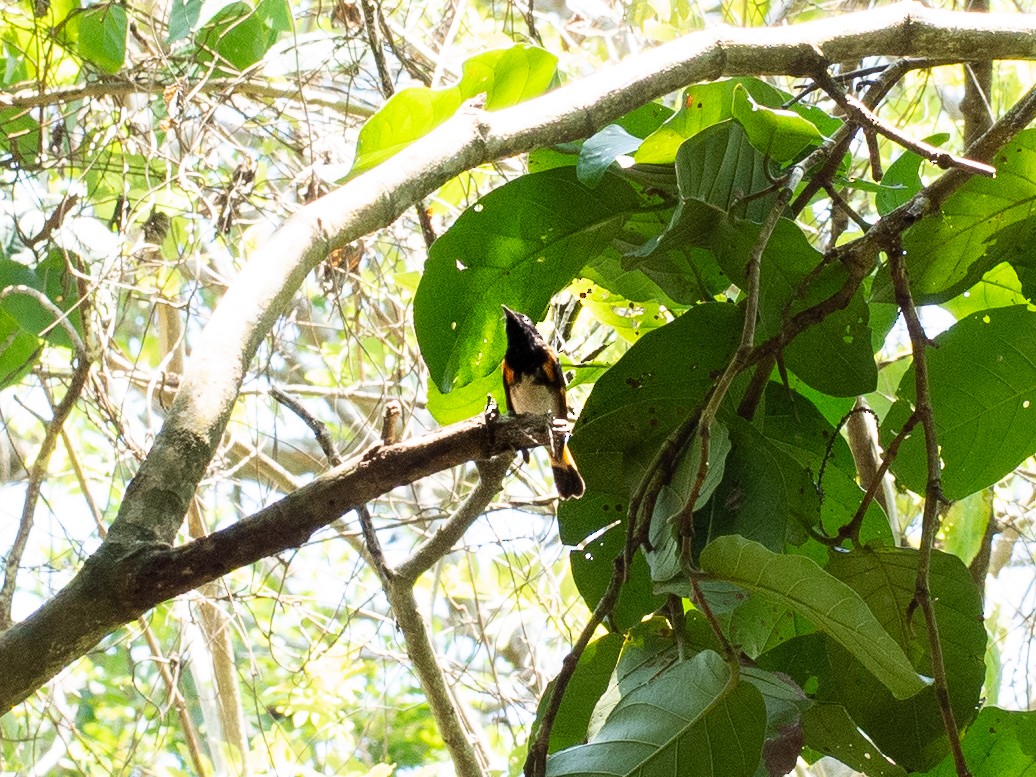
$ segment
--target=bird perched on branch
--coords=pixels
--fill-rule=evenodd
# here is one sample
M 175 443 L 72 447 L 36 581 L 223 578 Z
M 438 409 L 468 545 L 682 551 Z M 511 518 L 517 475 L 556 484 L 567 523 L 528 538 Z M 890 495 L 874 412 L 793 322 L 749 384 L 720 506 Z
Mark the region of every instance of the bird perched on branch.
M 503 377 L 508 411 L 515 414 L 549 415 L 556 420 L 567 421 L 568 413 L 564 376 L 557 355 L 547 344 L 529 317 L 502 306 L 506 319 L 507 348 L 503 363 Z M 561 499 L 578 498 L 584 494 L 585 485 L 567 444 L 568 433 L 558 431 L 547 448 L 558 494 Z

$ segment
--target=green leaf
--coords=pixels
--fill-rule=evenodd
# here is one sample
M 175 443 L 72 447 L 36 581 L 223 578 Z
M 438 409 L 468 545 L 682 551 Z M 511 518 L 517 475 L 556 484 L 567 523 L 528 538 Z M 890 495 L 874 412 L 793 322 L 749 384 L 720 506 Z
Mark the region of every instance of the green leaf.
M 1029 217 L 1036 195 L 1036 129 L 1021 131 L 993 160 L 997 170 L 996 178 L 973 177 L 948 198 L 938 213 L 928 216 L 909 229 L 903 236 L 903 247 L 914 299 L 920 303 L 940 302 L 957 295 L 979 279 L 1002 259 L 986 257 L 990 238 L 1004 227 Z M 893 301 L 893 291 L 887 267 L 883 267 L 876 278 L 873 293 L 878 301 Z
M 536 46 L 520 44 L 509 48 L 484 52 L 464 62 L 461 81 L 457 85 L 440 89 L 413 87 L 396 92 L 362 127 L 358 138 L 356 157 L 350 176 L 354 176 L 375 166 L 394 155 L 450 118 L 465 101 L 479 94 L 486 93 L 486 108 L 492 110 L 507 107 L 544 93 L 555 76 L 557 58 Z
M 14 384 L 22 377 L 29 372 L 39 359 L 40 351 L 40 340 L 24 329 L 14 317 L 0 306 L 0 389 Z
M 1012 711 L 986 706 L 963 736 L 962 747 L 972 777 L 1034 777 L 1036 773 L 1036 711 Z M 954 777 L 958 774 L 951 755 L 940 764 L 922 777 Z
M 71 17 L 70 22 L 76 29 L 76 49 L 80 56 L 89 61 L 105 72 L 112 73 L 118 72 L 123 66 L 125 60 L 128 23 L 125 9 L 120 5 L 113 3 L 88 9 Z
M 742 310 L 731 304 L 713 303 L 696 306 L 670 324 L 645 334 L 595 385 L 576 423 L 570 446 L 587 484 L 588 496 L 597 491 L 623 495 L 595 507 L 586 498 L 564 502 L 559 509 L 559 526 L 562 542 L 573 546 L 622 517 L 630 495 L 667 436 L 701 404 L 716 375 L 730 359 L 740 338 Z
M 199 20 L 201 10 L 204 0 L 172 0 L 168 23 L 167 43 L 173 43 L 188 37 L 195 28 Z
M 977 311 L 998 307 L 1006 307 L 1026 304 L 1030 294 L 1036 292 L 1036 287 L 1031 286 L 1029 279 L 1025 280 L 1029 291 L 1023 291 L 1023 284 L 1020 279 L 1026 271 L 1025 267 L 1004 262 L 991 269 L 978 281 L 960 295 L 939 305 L 959 320 Z M 1036 231 L 1032 236 L 1031 248 L 1036 248 Z
M 821 393 L 841 397 L 856 396 L 873 391 L 877 383 L 877 368 L 873 357 L 868 307 L 859 289 L 850 299 L 849 304 L 797 336 L 784 350 L 785 365 L 807 384 Z M 763 254 L 760 281 L 760 313 L 762 327 L 758 337 L 764 339 L 778 333 L 793 315 L 830 297 L 842 287 L 848 278 L 847 271 L 840 265 L 824 265 L 823 256 L 812 247 L 798 225 L 788 219 L 780 219 Z M 730 261 L 720 257 L 720 265 L 730 274 Z M 745 275 L 742 268 L 733 278 L 740 279 Z M 745 265 L 744 255 L 732 259 Z
M 683 144 L 676 155 L 676 173 L 681 201 L 696 199 L 713 205 L 724 211 L 735 211 L 736 215 L 761 223 L 769 211 L 775 195 L 771 194 L 746 201 L 747 197 L 772 188 L 767 172 L 766 161 L 752 145 L 743 127 L 735 122 L 727 121 L 708 128 Z
M 807 384 L 823 394 L 842 397 L 855 396 L 873 391 L 877 382 L 877 369 L 873 356 L 868 306 L 859 290 L 850 298 L 849 304 L 798 335 L 784 350 L 785 365 Z M 780 219 L 767 244 L 761 260 L 759 300 L 761 321 L 756 340 L 762 341 L 779 333 L 794 315 L 827 299 L 837 292 L 849 278 L 842 265 L 825 264 L 822 255 L 811 246 L 801 228 L 790 219 Z M 709 220 L 699 215 L 696 220 L 698 225 L 705 225 L 712 250 L 721 268 L 732 282 L 744 286 L 749 258 L 758 239 L 759 227 L 745 220 Z
M 981 548 L 986 530 L 994 515 L 993 488 L 988 488 L 951 503 L 943 515 L 938 536 L 939 546 L 943 551 L 954 555 L 961 559 L 963 563 L 970 565 Z
M 702 437 L 698 433 L 678 456 L 676 466 L 671 478 L 660 490 L 653 511 L 649 533 L 650 550 L 647 555 L 652 574 L 652 580 L 659 584 L 673 581 L 674 585 L 656 586 L 656 590 L 690 597 L 689 585 L 682 571 L 681 558 L 681 540 L 678 534 L 678 527 L 672 523 L 674 517 L 683 509 L 693 490 L 698 477 L 702 458 Z M 731 449 L 730 437 L 726 426 L 718 421 L 712 424 L 709 439 L 708 463 L 693 510 L 698 510 L 705 504 L 722 481 L 726 459 Z
M 618 282 L 595 271 L 601 269 L 601 262 L 597 262 L 589 268 L 584 268 L 583 277 L 576 281 L 573 291 L 579 298 L 585 309 L 597 320 L 614 330 L 619 337 L 630 343 L 636 342 L 645 333 L 665 325 L 670 320 L 661 307 L 666 301 L 664 293 L 640 272 L 625 273 L 623 281 Z M 587 276 L 597 277 L 611 286 L 633 291 L 636 296 L 627 298 L 587 280 Z M 648 294 L 635 293 L 641 289 Z M 643 302 L 635 301 L 644 298 Z
M 613 244 L 617 251 L 623 255 L 620 261 L 621 271 L 641 273 L 679 305 L 690 305 L 703 301 L 714 301 L 730 284 L 730 280 L 723 274 L 710 250 L 695 247 L 689 242 L 668 241 L 662 250 L 651 251 L 649 255 L 641 255 L 641 248 L 657 237 L 669 227 L 670 215 L 663 210 L 643 210 L 629 218 Z M 699 202 L 700 209 L 705 209 L 708 217 L 721 218 L 721 211 Z
M 290 11 L 284 8 L 284 0 L 261 0 L 256 8 L 245 2 L 235 2 L 227 5 L 203 24 L 197 34 L 199 49 L 199 61 L 204 62 L 215 61 L 221 71 L 242 72 L 261 60 L 276 41 L 280 32 L 290 28 Z M 202 11 L 208 10 L 203 6 Z
M 431 376 L 443 393 L 491 373 L 499 366 L 505 347 L 501 303 L 540 318 L 552 296 L 567 286 L 592 259 L 604 251 L 625 215 L 640 202 L 630 186 L 615 176 L 608 176 L 593 190 L 577 182 L 574 169 L 563 167 L 523 176 L 491 192 L 466 212 L 432 245 L 414 304 L 415 331 Z
M 18 262 L 6 259 L 0 260 L 0 289 L 18 285 L 24 285 L 41 292 L 61 310 L 66 312 L 70 322 L 82 338 L 82 319 L 75 306 L 78 300 L 78 289 L 75 280 L 68 272 L 64 256 L 55 248 L 35 268 L 30 269 Z M 31 335 L 34 343 L 37 336 L 54 345 L 71 348 L 73 343 L 64 328 L 56 323 L 54 314 L 45 308 L 33 297 L 27 294 L 13 293 L 0 301 L 0 309 L 11 315 L 21 329 Z
M 684 143 L 677 154 L 676 173 L 680 200 L 665 231 L 628 253 L 630 266 L 661 251 L 684 250 L 691 247 L 711 248 L 719 242 L 726 246 L 731 235 L 718 237 L 717 233 L 731 209 L 750 221 L 761 223 L 773 202 L 772 194 L 745 203 L 746 195 L 770 188 L 764 157 L 751 146 L 743 127 L 729 121 L 710 127 Z M 751 245 L 747 229 L 732 226 L 729 231 L 738 231 L 742 249 L 750 251 Z M 747 261 L 748 255 L 742 250 L 739 254 L 742 267 Z
M 908 201 L 922 189 L 923 183 L 920 176 L 920 169 L 924 159 L 913 151 L 904 151 L 885 171 L 876 194 L 876 206 L 880 216 L 884 216 Z M 943 145 L 950 137 L 948 133 L 939 133 L 923 140 L 936 147 Z
M 780 163 L 791 162 L 811 145 L 818 145 L 824 138 L 814 125 L 793 111 L 766 107 L 753 100 L 742 85 L 734 87 L 732 115 L 744 128 L 752 145 L 765 156 Z
M 932 408 L 943 467 L 942 486 L 946 498 L 956 500 L 996 483 L 1036 451 L 1036 314 L 1023 305 L 979 311 L 965 318 L 935 338 L 936 347 L 926 351 Z M 919 425 L 904 441 L 891 470 L 908 487 L 921 494 L 928 477 L 923 433 Z M 915 381 L 913 367 L 903 376 L 897 395 L 903 404 L 892 410 L 882 424 L 882 437 L 887 443 L 901 427 L 909 412 L 906 404 L 915 401 Z
M 542 94 L 548 89 L 555 77 L 557 65 L 557 57 L 544 49 L 526 44 L 517 44 L 508 48 L 487 51 L 474 56 L 465 61 L 462 67 L 462 77 L 458 86 L 464 100 L 469 99 L 479 94 L 486 93 L 486 110 L 497 110 L 511 106 Z
M 823 753 L 832 755 L 843 763 L 871 777 L 906 777 L 906 771 L 900 766 L 892 762 L 862 733 L 843 706 L 831 703 L 817 704 L 805 712 L 803 718 L 805 741 L 807 745 Z
M 622 554 L 625 543 L 625 526 L 621 523 L 616 523 L 599 535 L 581 544 L 580 548 L 572 551 L 569 555 L 573 578 L 580 595 L 591 611 L 598 604 L 609 584 L 614 568 L 614 560 Z M 659 609 L 664 604 L 665 598 L 654 593 L 648 565 L 643 554 L 636 554 L 608 622 L 616 629 L 626 629 L 640 622 L 644 616 Z M 588 502 L 587 511 L 611 513 L 613 522 L 624 519 L 627 503 L 625 494 L 598 490 L 583 496 L 578 502 Z
M 615 365 L 597 381 L 576 424 L 570 445 L 588 487 L 584 498 L 566 501 L 557 510 L 561 542 L 571 546 L 581 546 L 587 538 L 604 530 L 584 551 L 572 553 L 572 572 L 578 588 L 590 607 L 595 606 L 611 578 L 614 559 L 623 547 L 629 497 L 667 436 L 701 403 L 716 374 L 732 356 L 740 335 L 741 311 L 733 305 L 716 303 L 697 306 L 670 324 L 643 335 Z M 662 598 L 651 596 L 651 578 L 642 554 L 636 556 L 630 579 L 624 587 L 616 623 L 632 624 L 661 605 Z
M 583 143 L 577 164 L 577 173 L 580 181 L 590 186 L 596 185 L 615 160 L 636 149 L 640 144 L 641 140 L 613 123 L 604 128 Z
M 749 682 L 740 682 L 731 691 L 727 688 L 729 670 L 717 653 L 706 651 L 665 671 L 652 683 L 638 687 L 622 698 L 592 741 L 556 754 L 548 759 L 547 774 L 551 777 L 600 774 L 670 777 L 677 763 L 681 777 L 749 777 L 754 774 L 761 755 L 766 722 L 766 709 L 760 692 Z M 645 715 L 644 709 L 651 709 L 653 714 Z
M 823 466 L 823 478 L 819 485 L 821 495 L 820 517 L 827 534 L 832 535 L 853 517 L 865 493 L 856 481 L 856 466 L 847 442 L 807 397 L 772 381 L 766 391 L 764 399 L 765 412 L 760 428 L 768 441 L 796 459 L 801 466 L 807 469 L 814 479 L 819 478 Z M 884 545 L 894 544 L 887 516 L 876 503 L 872 502 L 864 518 L 860 539 L 865 544 L 875 541 Z M 826 561 L 826 551 L 819 561 Z
M 598 702 L 607 689 L 624 643 L 624 636 L 612 632 L 588 644 L 581 656 L 566 690 L 552 728 L 548 748 L 549 754 L 585 742 L 592 715 Z M 530 736 L 535 737 L 540 725 L 540 718 L 555 686 L 552 681 L 543 695 Z
M 783 551 L 788 544 L 798 545 L 805 541 L 808 527 L 816 525 L 819 515 L 819 497 L 809 474 L 796 460 L 770 441 L 752 425 L 735 416 L 725 419 L 730 426 L 732 449 L 727 459 L 723 478 L 710 501 L 695 514 L 694 544 L 696 553 L 720 535 L 736 535 L 753 540 L 774 551 Z
M 427 408 L 438 423 L 445 426 L 470 418 L 485 410 L 487 403 L 487 396 L 492 395 L 500 409 L 506 409 L 506 402 L 501 373 L 494 371 L 483 377 L 475 380 L 466 386 L 458 387 L 446 395 L 440 392 L 434 382 L 429 382 L 427 388 Z
M 775 554 L 758 543 L 736 535 L 727 535 L 712 541 L 701 553 L 701 566 L 704 571 L 754 592 L 774 598 L 803 615 L 855 656 L 899 698 L 906 698 L 924 689 L 925 685 L 900 647 L 884 629 L 858 594 L 807 557 Z
M 886 688 L 846 652 L 851 645 L 829 646 L 828 653 L 832 665 L 833 701 L 839 701 L 868 736 L 884 752 L 910 771 L 932 768 L 949 751 L 934 687 L 928 688 L 906 700 L 896 701 Z M 984 661 L 986 638 L 979 593 L 967 569 L 957 557 L 937 551 L 933 552 L 929 584 L 941 642 L 950 700 L 958 726 L 965 727 L 975 715 L 985 674 Z M 925 623 L 919 608 L 910 608 L 915 592 L 918 552 L 910 548 L 867 548 L 848 553 L 832 553 L 827 570 L 857 592 L 896 644 L 910 656 L 913 665 L 923 676 L 932 674 Z
M 779 109 L 791 96 L 756 78 L 737 78 L 728 80 L 694 85 L 685 90 L 680 109 L 664 125 L 647 137 L 635 155 L 636 162 L 662 164 L 674 162 L 678 149 L 684 141 L 711 126 L 733 117 L 733 99 L 735 90 L 743 89 L 757 105 Z M 842 122 L 829 116 L 822 111 L 808 106 L 796 105 L 794 111 L 809 121 L 825 135 L 831 134 Z
M 441 124 L 453 115 L 463 102 L 463 97 L 459 88 L 455 86 L 434 90 L 423 87 L 413 87 L 400 90 L 393 95 L 378 112 L 371 117 L 360 130 L 357 146 L 356 160 L 349 175 L 354 176 L 379 164 L 397 153 Z

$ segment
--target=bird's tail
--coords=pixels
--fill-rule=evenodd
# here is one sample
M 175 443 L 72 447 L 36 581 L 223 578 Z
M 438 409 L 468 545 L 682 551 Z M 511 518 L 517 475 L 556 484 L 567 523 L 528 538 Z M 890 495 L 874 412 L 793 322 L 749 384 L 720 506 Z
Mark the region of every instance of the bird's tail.
M 557 493 L 561 499 L 579 498 L 584 494 L 585 484 L 577 468 L 567 443 L 564 443 L 559 454 L 551 450 L 550 461 L 554 476 Z

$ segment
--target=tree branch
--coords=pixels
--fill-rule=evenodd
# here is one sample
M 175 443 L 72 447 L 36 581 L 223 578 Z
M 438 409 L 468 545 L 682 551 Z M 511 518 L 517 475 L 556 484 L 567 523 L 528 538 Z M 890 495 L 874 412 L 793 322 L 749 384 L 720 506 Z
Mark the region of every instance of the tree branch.
M 323 475 L 288 496 L 229 527 L 175 548 L 161 543 L 139 543 L 130 547 L 117 543 L 105 543 L 89 558 L 74 579 L 31 617 L 0 634 L 0 714 L 10 709 L 110 632 L 163 601 L 192 590 L 238 568 L 305 543 L 313 533 L 345 513 L 401 485 L 467 462 L 490 459 L 517 449 L 549 444 L 549 422 L 538 416 L 504 416 L 489 421 L 480 417 L 392 446 L 376 446 L 359 457 Z

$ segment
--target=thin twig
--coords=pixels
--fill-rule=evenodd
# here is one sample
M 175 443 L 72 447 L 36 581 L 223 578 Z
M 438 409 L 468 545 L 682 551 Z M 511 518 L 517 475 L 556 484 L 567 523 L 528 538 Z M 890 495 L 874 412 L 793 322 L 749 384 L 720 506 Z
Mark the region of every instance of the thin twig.
M 915 412 L 924 432 L 928 474 L 922 518 L 922 535 L 920 544 L 914 597 L 907 611 L 908 621 L 915 606 L 920 608 L 925 619 L 936 695 L 953 757 L 958 777 L 971 777 L 962 749 L 959 732 L 949 696 L 944 658 L 930 590 L 930 569 L 935 537 L 939 527 L 939 509 L 945 501 L 942 493 L 940 456 L 930 391 L 926 354 L 929 341 L 920 322 L 912 296 L 902 250 L 896 244 L 889 252 L 890 269 L 897 303 L 905 319 L 910 339 L 913 358 L 916 396 Z
M 919 155 L 943 169 L 957 168 L 975 174 L 994 178 L 996 171 L 994 167 L 983 162 L 957 156 L 937 148 L 925 142 L 912 138 L 877 115 L 865 103 L 854 96 L 846 93 L 832 77 L 825 66 L 819 66 L 815 75 L 816 80 L 824 90 L 846 113 L 847 117 L 867 130 L 872 130 L 887 137 L 903 147 Z
M 54 409 L 38 453 L 30 470 L 23 507 L 16 535 L 6 559 L 3 582 L 0 588 L 0 632 L 11 625 L 11 609 L 16 587 L 16 579 L 34 521 L 35 510 L 39 499 L 51 456 L 56 447 L 62 428 L 83 391 L 91 366 L 84 343 L 65 313 L 39 291 L 23 285 L 16 285 L 3 290 L 0 294 L 0 300 L 12 294 L 21 294 L 33 297 L 43 307 L 54 315 L 56 323 L 61 325 L 71 340 L 76 352 L 76 366 L 70 383 L 61 401 Z
M 738 348 L 711 392 L 702 412 L 696 430 L 702 442 L 697 476 L 689 497 L 682 508 L 672 519 L 681 539 L 681 555 L 687 568 L 691 568 L 691 540 L 693 536 L 693 519 L 696 503 L 708 471 L 711 429 L 720 407 L 734 379 L 747 365 L 747 361 L 754 347 L 755 335 L 759 311 L 760 283 L 762 256 L 777 225 L 785 213 L 793 192 L 803 178 L 804 170 L 801 166 L 794 166 L 789 172 L 760 230 L 747 267 L 745 319 Z
M 339 466 L 342 462 L 340 454 L 325 424 L 310 414 L 303 405 L 276 386 L 270 389 L 270 396 L 297 416 L 313 433 L 329 464 L 333 467 Z
M 562 667 L 554 682 L 550 697 L 540 721 L 540 727 L 535 738 L 530 745 L 528 755 L 523 770 L 524 777 L 545 777 L 550 735 L 566 689 L 573 676 L 581 656 L 597 629 L 611 613 L 617 601 L 626 572 L 625 558 L 621 555 L 614 560 L 614 570 L 608 586 L 569 653 L 562 662 Z

